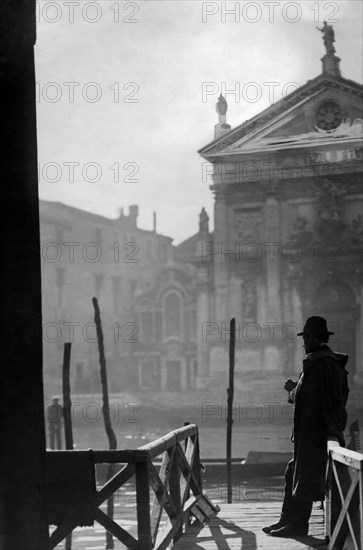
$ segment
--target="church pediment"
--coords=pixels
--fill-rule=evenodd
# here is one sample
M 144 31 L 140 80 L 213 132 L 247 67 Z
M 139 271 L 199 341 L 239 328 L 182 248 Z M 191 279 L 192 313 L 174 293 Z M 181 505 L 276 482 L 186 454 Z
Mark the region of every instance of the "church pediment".
M 255 117 L 220 137 L 199 152 L 202 156 L 211 160 L 219 158 L 265 151 L 278 151 L 285 149 L 298 148 L 307 144 L 315 146 L 345 142 L 352 142 L 362 138 L 362 87 L 358 84 L 342 78 L 327 77 L 323 75 L 308 83 L 286 98 L 272 105 Z

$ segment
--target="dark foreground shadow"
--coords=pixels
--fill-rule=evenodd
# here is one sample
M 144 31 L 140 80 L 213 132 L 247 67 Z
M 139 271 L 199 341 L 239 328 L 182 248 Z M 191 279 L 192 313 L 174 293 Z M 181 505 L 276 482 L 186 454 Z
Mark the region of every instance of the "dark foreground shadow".
M 219 550 L 230 550 L 230 546 L 228 542 L 232 539 L 236 541 L 240 540 L 241 544 L 241 550 L 257 550 L 257 546 L 256 537 L 254 532 L 242 529 L 233 523 L 215 517 L 211 523 L 207 524 L 211 533 L 209 536 L 198 536 L 205 526 L 195 522 L 193 525 L 188 527 L 187 535 L 188 537 L 188 550 L 204 550 L 204 543 L 209 542 L 214 542 Z M 221 530 L 228 531 L 227 533 Z
M 302 537 L 291 537 L 290 541 L 291 540 L 295 540 L 305 545 L 309 548 L 314 548 L 321 550 L 328 550 L 328 543 L 324 540 L 326 539 L 319 538 L 312 536 L 304 536 Z M 287 538 L 283 538 L 279 539 L 278 537 L 272 537 L 270 538 L 275 540 L 273 541 L 280 540 L 287 540 Z

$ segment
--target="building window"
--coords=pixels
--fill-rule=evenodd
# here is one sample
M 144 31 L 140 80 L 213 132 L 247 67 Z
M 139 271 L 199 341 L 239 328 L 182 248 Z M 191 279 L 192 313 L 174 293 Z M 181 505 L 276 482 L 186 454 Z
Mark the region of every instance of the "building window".
M 140 315 L 141 332 L 141 341 L 144 343 L 148 343 L 152 342 L 154 338 L 153 323 L 153 311 L 141 311 L 139 315 Z
M 117 316 L 120 312 L 121 296 L 122 289 L 121 288 L 122 282 L 122 278 L 120 277 L 112 277 L 113 291 L 112 289 L 113 295 L 113 311 Z
M 139 373 L 140 377 L 140 385 L 141 389 L 159 389 L 159 381 L 158 376 L 157 367 L 154 360 L 146 360 L 142 361 L 141 360 Z
M 181 339 L 182 335 L 182 314 L 181 299 L 179 294 L 175 292 L 170 292 L 165 296 L 164 301 L 164 339 L 174 338 Z
M 56 307 L 63 307 L 64 305 L 64 297 L 65 275 L 65 270 L 62 268 L 57 268 L 56 271 Z

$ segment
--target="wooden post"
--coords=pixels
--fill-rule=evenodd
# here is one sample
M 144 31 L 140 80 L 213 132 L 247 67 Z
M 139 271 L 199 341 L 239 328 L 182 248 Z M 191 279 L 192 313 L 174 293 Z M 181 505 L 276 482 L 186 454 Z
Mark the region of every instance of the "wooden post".
M 150 511 L 150 491 L 149 468 L 148 461 L 136 463 L 136 487 L 137 509 L 138 547 L 143 550 L 152 550 L 151 520 Z
M 117 447 L 117 439 L 112 427 L 110 415 L 108 389 L 107 372 L 107 368 L 104 350 L 104 342 L 99 308 L 97 298 L 93 297 L 92 300 L 95 314 L 94 318 L 96 327 L 99 352 L 100 373 L 102 389 L 103 407 L 102 409 L 105 428 L 109 443 L 109 449 L 114 451 Z M 107 499 L 107 514 L 112 520 L 114 512 L 114 505 L 113 494 Z M 107 531 L 106 534 L 106 548 L 110 549 L 114 548 L 114 543 L 112 534 Z M 107 470 L 107 481 L 114 475 L 114 464 L 109 464 Z
M 72 430 L 71 407 L 70 377 L 70 368 L 71 346 L 71 342 L 64 343 L 63 368 L 63 378 L 62 382 L 63 392 L 63 416 L 64 420 L 65 442 L 65 448 L 68 450 L 73 450 L 73 435 Z
M 73 450 L 73 436 L 72 429 L 71 406 L 70 376 L 71 342 L 66 342 L 64 346 L 62 382 L 63 396 L 63 415 L 64 421 L 65 443 L 66 450 Z M 72 546 L 72 533 L 67 535 L 65 545 L 65 550 L 71 550 Z
M 231 465 L 232 437 L 233 411 L 234 381 L 235 350 L 235 319 L 233 318 L 230 323 L 230 333 L 229 356 L 229 387 L 227 390 L 227 502 L 232 504 L 232 492 Z
M 2 203 L 9 216 L 1 215 L 3 238 L 1 244 L 1 317 L 2 333 L 0 384 L 0 549 L 5 550 L 17 549 L 44 550 L 49 549 L 46 492 L 46 448 L 44 414 L 42 348 L 41 288 L 41 254 L 39 228 L 39 204 L 37 170 L 36 103 L 36 84 L 34 62 L 34 46 L 36 39 L 36 1 L 24 0 L 20 2 L 2 2 L 0 22 L 1 48 L 0 93 L 3 112 L 1 130 L 4 140 L 1 150 L 2 156 Z
M 170 496 L 175 507 L 176 512 L 176 516 L 175 520 L 178 520 L 180 515 L 182 512 L 181 502 L 180 483 L 180 476 L 178 462 L 178 456 L 177 449 L 176 447 L 169 450 L 169 457 L 171 458 L 171 462 L 169 464 L 170 469 L 169 480 L 169 486 Z M 180 526 L 175 534 L 173 538 L 174 544 L 181 537 L 183 532 L 183 527 L 181 523 Z M 175 447 L 177 444 L 177 439 L 175 442 Z

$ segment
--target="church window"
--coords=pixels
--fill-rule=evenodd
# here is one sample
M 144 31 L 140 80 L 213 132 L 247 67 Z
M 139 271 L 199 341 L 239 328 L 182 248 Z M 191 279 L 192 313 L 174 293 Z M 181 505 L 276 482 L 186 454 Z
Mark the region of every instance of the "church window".
M 175 292 L 169 292 L 164 298 L 164 339 L 175 338 L 181 339 L 182 335 L 182 314 L 181 299 L 179 294 Z

